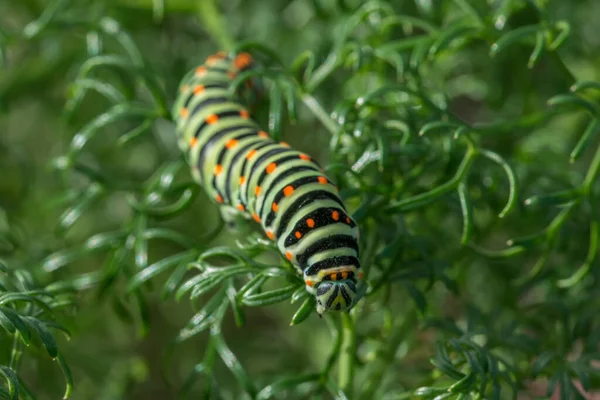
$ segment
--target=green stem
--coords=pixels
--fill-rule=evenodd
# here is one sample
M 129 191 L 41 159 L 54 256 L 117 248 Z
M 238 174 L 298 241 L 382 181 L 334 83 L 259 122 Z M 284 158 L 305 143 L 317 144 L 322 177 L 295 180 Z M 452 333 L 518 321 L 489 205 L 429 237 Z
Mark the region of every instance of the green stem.
M 585 177 L 582 188 L 584 196 L 589 196 L 593 185 L 600 171 L 600 145 L 598 147 Z
M 20 363 L 21 356 L 22 352 L 22 348 L 23 344 L 21 340 L 21 337 L 18 331 L 14 335 L 13 340 L 13 344 L 11 353 L 11 357 L 9 365 L 10 368 L 16 371 L 18 370 Z
M 549 53 L 551 57 L 554 61 L 557 66 L 563 74 L 566 79 L 569 86 L 570 86 L 576 82 L 577 80 L 575 77 L 568 68 L 562 59 L 561 59 L 556 50 L 549 52 Z
M 333 322 L 331 315 L 326 315 L 325 320 L 335 338 L 334 344 L 332 347 L 330 355 L 328 358 L 325 366 L 321 372 L 321 379 L 320 381 L 321 385 L 325 386 L 331 370 L 334 366 L 335 362 L 338 358 L 342 344 L 342 329 Z
M 412 309 L 405 313 L 402 321 L 394 320 L 393 328 L 386 342 L 382 344 L 376 359 L 371 363 L 359 397 L 360 400 L 374 399 L 374 394 L 379 387 L 386 371 L 390 370 L 390 365 L 394 360 L 398 347 L 405 341 L 407 336 L 414 328 L 415 323 L 417 319 L 416 309 Z
M 206 31 L 211 35 L 214 41 L 218 44 L 220 48 L 226 51 L 232 50 L 234 46 L 234 41 L 224 22 L 215 0 L 197 0 L 197 14 Z
M 339 130 L 339 126 L 330 116 L 323 108 L 316 98 L 309 94 L 303 94 L 301 98 L 303 102 L 312 112 L 332 135 L 337 135 Z
M 338 385 L 346 394 L 351 393 L 354 374 L 354 364 L 356 345 L 356 340 L 354 320 L 350 313 L 342 313 L 341 317 L 342 321 L 342 347 L 339 362 L 339 370 Z
M 470 144 L 468 149 L 454 177 L 447 182 L 427 192 L 416 195 L 390 204 L 384 208 L 385 212 L 404 212 L 416 209 L 428 204 L 456 189 L 463 180 L 467 174 L 473 161 L 477 155 L 477 150 Z

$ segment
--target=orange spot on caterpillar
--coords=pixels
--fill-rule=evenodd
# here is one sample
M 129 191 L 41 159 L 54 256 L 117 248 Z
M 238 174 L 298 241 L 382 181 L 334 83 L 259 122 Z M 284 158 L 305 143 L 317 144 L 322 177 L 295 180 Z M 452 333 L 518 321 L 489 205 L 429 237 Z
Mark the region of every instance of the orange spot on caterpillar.
M 313 228 L 315 224 L 314 220 L 312 218 L 308 218 L 306 221 L 306 223 L 309 228 Z
M 246 210 L 245 209 L 244 205 L 240 204 L 239 203 L 236 207 L 238 210 L 242 211 Z
M 273 212 L 277 212 L 278 210 L 278 204 L 276 203 L 272 203 L 272 210 Z
M 337 275 L 336 273 L 330 275 L 331 280 L 336 281 L 337 281 L 338 276 Z
M 190 147 L 194 147 L 196 145 L 198 141 L 196 137 L 192 137 L 189 142 Z
M 267 138 L 270 136 L 264 131 L 259 131 L 258 134 L 258 136 L 263 138 Z
M 215 198 L 215 200 L 219 203 L 223 203 L 223 197 L 221 195 L 217 195 Z
M 260 223 L 261 221 L 260 216 L 259 218 L 258 214 L 254 213 L 253 212 L 252 217 L 256 222 Z
M 245 119 L 248 119 L 249 118 L 249 114 L 247 110 L 241 110 L 240 112 L 240 116 Z
M 213 55 L 209 56 L 208 56 L 205 61 L 205 64 L 211 66 L 215 64 L 220 58 Z
M 302 237 L 302 234 L 298 231 L 295 232 L 295 236 L 298 240 L 299 239 Z
M 307 286 L 312 287 L 314 286 L 314 282 L 311 280 L 306 280 L 305 282 Z
M 361 280 L 363 279 L 364 275 L 364 274 L 361 270 L 358 275 L 358 279 Z
M 207 71 L 207 68 L 204 66 L 200 66 L 195 70 L 195 74 L 197 77 L 201 77 L 205 75 Z
M 188 109 L 186 108 L 182 108 L 180 112 L 180 116 L 184 118 L 188 117 L 189 113 Z
M 248 66 L 252 62 L 252 58 L 250 54 L 246 53 L 241 53 L 235 58 L 234 63 L 235 67 L 239 69 L 242 69 Z
M 275 171 L 277 164 L 275 163 L 270 163 L 266 168 L 266 173 L 269 174 L 270 174 Z
M 255 195 L 257 196 L 259 195 L 261 191 L 261 187 L 259 186 L 258 185 L 255 189 Z
M 284 196 L 288 197 L 289 196 L 294 193 L 294 188 L 290 185 L 289 185 L 285 187 L 283 191 Z
M 214 169 L 214 174 L 217 176 L 221 173 L 223 169 L 222 165 L 218 164 L 217 164 Z
M 250 150 L 246 156 L 246 159 L 249 160 L 253 158 L 257 152 L 255 149 L 251 149 L 253 150 Z
M 325 177 L 319 176 L 318 178 L 318 182 L 322 184 L 327 184 L 328 182 L 328 181 Z
M 332 213 L 332 217 L 335 221 L 339 220 L 339 212 L 337 211 L 333 211 Z
M 343 279 L 347 279 L 349 274 L 347 271 L 343 271 L 341 274 Z
M 212 114 L 208 116 L 205 123 L 212 124 L 216 123 L 219 119 L 219 118 L 216 114 Z
M 205 86 L 203 85 L 196 85 L 193 90 L 194 94 L 196 95 L 203 92 L 205 90 Z
M 286 142 L 280 142 L 280 145 L 284 147 L 288 148 L 291 146 Z
M 266 232 L 267 235 L 269 239 L 274 240 L 275 238 L 275 237 L 272 231 L 270 231 L 270 230 Z
M 286 251 L 286 255 L 285 253 L 287 259 L 291 261 L 293 257 L 293 255 L 288 251 L 287 253 Z
M 244 184 L 245 181 L 245 177 L 243 176 L 242 175 L 239 179 L 239 185 L 240 185 Z
M 238 141 L 235 139 L 231 139 L 227 141 L 225 145 L 227 149 L 230 149 L 234 147 L 238 144 Z
M 351 221 L 349 217 L 346 217 L 346 223 L 349 224 L 351 223 Z
M 301 159 L 306 161 L 310 161 L 311 160 L 310 156 L 304 154 L 300 154 L 299 157 Z

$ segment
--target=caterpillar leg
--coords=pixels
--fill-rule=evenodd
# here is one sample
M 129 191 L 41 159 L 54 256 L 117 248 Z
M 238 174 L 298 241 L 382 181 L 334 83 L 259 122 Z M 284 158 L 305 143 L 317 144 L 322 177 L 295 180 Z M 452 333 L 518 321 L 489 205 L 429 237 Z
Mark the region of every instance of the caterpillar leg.
M 222 205 L 220 208 L 220 212 L 221 216 L 227 227 L 231 231 L 237 233 L 245 233 L 250 231 L 248 220 L 251 218 L 232 206 Z

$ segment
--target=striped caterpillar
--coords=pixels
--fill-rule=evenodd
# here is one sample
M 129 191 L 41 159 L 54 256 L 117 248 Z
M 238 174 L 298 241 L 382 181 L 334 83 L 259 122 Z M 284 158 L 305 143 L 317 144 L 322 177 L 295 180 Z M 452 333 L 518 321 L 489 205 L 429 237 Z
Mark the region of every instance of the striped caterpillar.
M 285 143 L 277 143 L 252 120 L 246 108 L 228 94 L 234 76 L 253 66 L 253 59 L 248 53 L 232 54 L 218 53 L 208 57 L 203 65 L 188 73 L 181 82 L 178 97 L 173 108 L 173 114 L 177 127 L 179 146 L 186 156 L 194 178 L 218 205 L 224 220 L 231 226 L 236 218 L 253 219 L 261 225 L 267 237 L 276 242 L 279 250 L 303 276 L 307 291 L 316 296 L 316 308 L 319 315 L 331 310 L 349 311 L 357 300 L 357 279 L 362 279 L 358 256 L 358 227 L 346 210 L 337 190 L 314 160 L 309 156 L 293 149 Z

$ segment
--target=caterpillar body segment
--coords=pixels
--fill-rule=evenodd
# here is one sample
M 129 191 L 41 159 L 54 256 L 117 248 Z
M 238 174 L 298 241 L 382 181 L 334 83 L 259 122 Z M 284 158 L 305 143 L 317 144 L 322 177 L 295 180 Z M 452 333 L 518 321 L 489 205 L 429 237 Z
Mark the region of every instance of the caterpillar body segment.
M 231 227 L 236 219 L 254 220 L 261 225 L 267 237 L 276 242 L 279 250 L 303 276 L 307 291 L 316 296 L 317 312 L 321 314 L 329 310 L 346 311 L 352 308 L 357 300 L 357 280 L 362 278 L 359 260 L 357 225 L 347 211 L 334 185 L 310 156 L 291 148 L 288 144 L 276 142 L 252 120 L 247 108 L 229 94 L 230 85 L 235 76 L 253 65 L 252 57 L 246 53 L 231 56 L 221 52 L 207 58 L 204 64 L 187 74 L 181 82 L 178 97 L 173 108 L 173 114 L 177 127 L 179 148 L 185 153 L 195 179 L 220 208 L 224 219 Z

